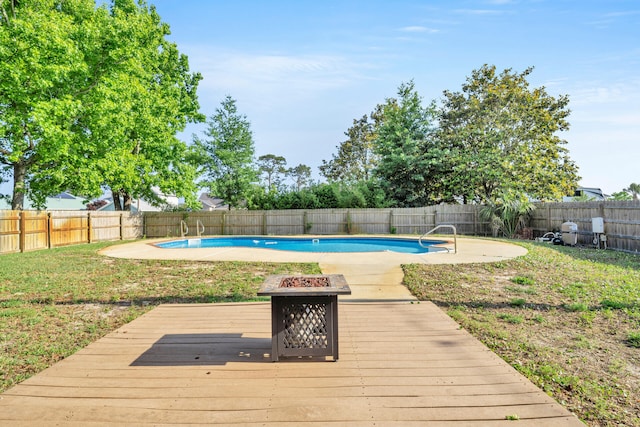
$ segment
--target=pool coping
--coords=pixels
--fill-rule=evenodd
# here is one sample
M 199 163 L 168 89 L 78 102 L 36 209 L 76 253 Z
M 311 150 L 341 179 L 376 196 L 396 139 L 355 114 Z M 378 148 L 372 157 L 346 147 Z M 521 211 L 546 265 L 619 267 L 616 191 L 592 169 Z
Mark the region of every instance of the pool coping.
M 137 240 L 132 242 L 103 248 L 99 253 L 106 256 L 117 258 L 207 261 L 312 262 L 334 264 L 380 264 L 448 264 L 493 262 L 510 259 L 524 255 L 528 252 L 524 247 L 511 243 L 480 238 L 457 237 L 457 253 L 449 252 L 436 252 L 421 254 L 413 254 L 394 252 L 359 252 L 343 253 L 286 251 L 266 248 L 237 248 L 233 247 L 213 248 L 159 248 L 155 244 L 178 239 L 170 238 Z M 332 237 L 345 238 L 345 235 L 303 235 L 301 236 L 285 236 L 292 238 L 327 238 Z M 367 237 L 390 238 L 390 235 L 357 235 L 356 237 Z M 453 250 L 453 242 L 446 237 L 434 236 L 436 238 L 450 241 L 446 246 Z M 416 236 L 395 236 L 391 238 L 417 239 Z M 199 238 L 220 237 L 222 236 L 202 236 Z M 194 238 L 192 235 L 184 238 Z

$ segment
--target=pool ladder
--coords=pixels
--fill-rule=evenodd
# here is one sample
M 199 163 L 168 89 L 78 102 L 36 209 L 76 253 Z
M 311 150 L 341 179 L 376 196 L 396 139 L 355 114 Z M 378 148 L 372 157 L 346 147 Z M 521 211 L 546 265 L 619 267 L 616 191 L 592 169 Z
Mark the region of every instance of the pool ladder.
M 426 246 L 422 243 L 422 239 L 428 235 L 439 229 L 443 228 L 447 228 L 452 230 L 453 231 L 454 239 L 454 254 L 457 253 L 457 236 L 456 227 L 453 225 L 443 224 L 435 227 L 429 231 L 425 233 L 419 237 L 418 241 L 419 245 L 424 248 L 428 247 Z M 445 247 L 445 250 L 446 248 L 448 252 L 451 252 L 449 248 Z
M 184 238 L 187 234 L 188 236 L 189 229 L 185 221 L 181 219 L 180 224 L 180 233 L 182 238 Z M 198 237 L 199 237 L 204 233 L 205 229 L 204 225 L 203 224 L 200 220 L 197 220 L 196 225 L 196 232 Z

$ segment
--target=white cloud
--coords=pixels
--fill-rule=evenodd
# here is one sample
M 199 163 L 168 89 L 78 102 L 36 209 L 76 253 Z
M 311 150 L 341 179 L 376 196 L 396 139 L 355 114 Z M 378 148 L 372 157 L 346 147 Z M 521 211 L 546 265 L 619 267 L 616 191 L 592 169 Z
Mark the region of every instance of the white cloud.
M 217 51 L 200 47 L 187 49 L 191 62 L 191 69 L 201 72 L 204 78 L 199 87 L 205 89 L 233 93 L 237 91 L 253 91 L 257 93 L 277 93 L 281 95 L 302 90 L 306 93 L 314 93 L 326 90 L 340 88 L 364 77 L 360 70 L 367 68 L 366 64 L 357 64 L 339 56 L 321 55 L 249 54 L 245 53 Z
M 640 96 L 640 80 L 636 81 L 616 82 L 605 82 L 601 81 L 583 82 L 570 93 L 571 105 L 585 106 L 599 108 L 607 104 L 635 105 Z
M 453 12 L 455 12 L 460 14 L 471 15 L 498 15 L 503 14 L 503 11 L 492 9 L 458 9 Z
M 427 27 L 421 26 L 407 26 L 402 28 L 398 30 L 402 32 L 417 33 L 431 33 L 429 34 L 437 33 L 439 30 Z

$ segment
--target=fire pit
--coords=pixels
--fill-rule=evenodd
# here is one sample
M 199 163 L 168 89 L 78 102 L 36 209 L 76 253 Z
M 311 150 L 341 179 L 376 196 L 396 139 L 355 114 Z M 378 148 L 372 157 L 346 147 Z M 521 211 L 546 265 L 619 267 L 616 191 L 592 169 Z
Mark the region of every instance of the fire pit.
M 306 356 L 313 357 L 332 356 L 334 361 L 338 361 L 338 312 L 337 295 L 352 294 L 343 275 L 333 274 L 331 275 L 316 275 L 286 276 L 282 275 L 268 276 L 257 295 L 271 297 L 272 319 L 272 361 L 278 361 L 280 357 L 301 357 Z

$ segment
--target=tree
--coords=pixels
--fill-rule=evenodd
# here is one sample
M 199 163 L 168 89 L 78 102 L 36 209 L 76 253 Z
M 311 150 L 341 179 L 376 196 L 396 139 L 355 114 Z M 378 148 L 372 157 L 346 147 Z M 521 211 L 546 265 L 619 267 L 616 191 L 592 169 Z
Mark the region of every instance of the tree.
M 12 167 L 14 181 L 13 208 L 20 208 L 27 191 L 36 203 L 51 195 L 66 189 L 91 198 L 100 195 L 106 186 L 112 189 L 116 205 L 122 200 L 121 208 L 127 209 L 133 197 L 144 197 L 152 201 L 157 190 L 185 197 L 188 204 L 195 202 L 195 169 L 188 147 L 174 136 L 190 121 L 201 121 L 196 91 L 201 75 L 189 73 L 187 56 L 180 55 L 175 45 L 166 40 L 169 30 L 152 7 L 147 7 L 144 1 L 114 0 L 110 8 L 104 5 L 97 8 L 93 0 L 44 0 L 37 2 L 2 2 L 4 20 L 0 31 L 0 79 L 11 89 L 1 91 L 0 108 L 7 107 L 0 120 L 0 162 Z
M 624 191 L 632 195 L 633 200 L 638 200 L 638 197 L 640 193 L 640 184 L 634 183 L 633 183 L 629 185 L 630 186 L 622 191 Z
M 282 175 L 286 174 L 287 170 L 285 167 L 287 162 L 285 158 L 281 156 L 277 156 L 273 154 L 266 154 L 268 155 L 263 155 L 258 158 L 258 167 L 261 173 L 265 175 L 267 184 L 266 188 L 268 192 L 274 190 L 280 186 L 282 181 Z
M 432 176 L 437 176 L 433 171 L 434 164 L 431 159 L 434 155 L 432 138 L 434 130 L 435 107 L 432 102 L 428 107 L 422 107 L 422 100 L 415 88 L 414 81 L 401 84 L 398 90 L 398 99 L 388 99 L 383 108 L 383 118 L 377 130 L 377 135 L 374 145 L 375 152 L 379 160 L 374 174 L 380 179 L 386 193 L 396 206 L 404 207 L 421 206 L 428 204 L 433 198 Z
M 486 65 L 478 70 L 474 70 L 460 92 L 445 91 L 439 118 L 438 144 L 446 160 L 442 182 L 448 198 L 458 198 L 466 202 L 487 202 L 509 190 L 542 200 L 555 200 L 573 191 L 579 178 L 575 164 L 569 157 L 566 142 L 558 137 L 557 133 L 568 129 L 567 117 L 570 113 L 567 96 L 551 97 L 543 87 L 530 89 L 527 78 L 534 68 L 529 68 L 520 74 L 508 69 L 497 75 L 495 66 Z
M 293 179 L 296 191 L 300 191 L 304 187 L 310 183 L 311 175 L 311 169 L 308 165 L 300 164 L 288 169 L 286 173 L 289 177 Z
M 611 195 L 611 200 L 624 201 L 633 200 L 633 196 L 626 191 L 624 190 L 622 191 L 616 192 Z
M 375 122 L 370 122 L 366 114 L 358 120 L 354 119 L 353 124 L 345 134 L 349 138 L 338 146 L 338 153 L 333 156 L 332 160 L 328 161 L 323 160 L 322 164 L 319 168 L 322 175 L 330 181 L 344 181 L 353 182 L 370 180 L 376 162 L 376 158 L 373 152 L 373 142 L 375 139 Z M 374 113 L 370 117 L 375 118 Z
M 203 140 L 196 137 L 194 143 L 199 151 L 205 178 L 203 182 L 209 189 L 209 193 L 223 198 L 230 207 L 238 207 L 247 200 L 253 185 L 258 180 L 258 172 L 253 168 L 254 152 L 254 144 L 250 124 L 245 115 L 239 114 L 237 110 L 236 102 L 231 96 L 227 96 L 208 122 L 208 129 L 205 133 L 208 138 Z
M 79 25 L 89 20 L 84 11 L 88 6 L 95 7 L 95 3 L 89 0 L 65 2 L 52 0 L 35 2 L 19 2 L 15 0 L 5 0 L 0 3 L 0 164 L 4 165 L 3 173 L 12 174 L 14 183 L 11 203 L 13 209 L 22 209 L 25 195 L 29 190 L 29 183 L 32 172 L 51 166 L 51 153 L 67 151 L 70 134 L 70 124 L 79 111 L 78 91 L 86 90 L 93 80 L 85 68 L 78 40 L 80 36 Z

